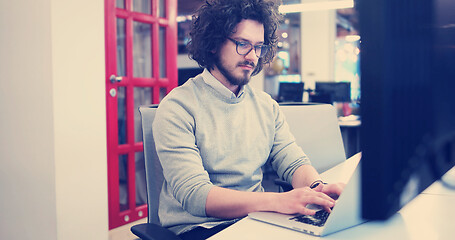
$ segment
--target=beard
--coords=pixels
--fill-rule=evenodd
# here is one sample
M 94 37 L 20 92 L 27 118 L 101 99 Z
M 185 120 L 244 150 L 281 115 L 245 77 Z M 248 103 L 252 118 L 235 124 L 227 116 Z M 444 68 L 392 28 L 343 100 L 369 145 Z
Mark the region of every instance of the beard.
M 232 71 L 228 70 L 225 66 L 221 61 L 219 55 L 216 59 L 216 60 L 215 64 L 219 70 L 226 78 L 229 83 L 233 85 L 237 85 L 241 87 L 242 86 L 248 84 L 251 78 L 252 72 L 254 72 L 255 67 L 256 67 L 254 63 L 252 62 L 246 61 L 240 62 L 236 64 L 236 67 L 242 65 L 249 65 L 253 67 L 253 71 L 244 70 L 242 71 L 242 75 L 241 77 L 237 77 L 232 74 Z

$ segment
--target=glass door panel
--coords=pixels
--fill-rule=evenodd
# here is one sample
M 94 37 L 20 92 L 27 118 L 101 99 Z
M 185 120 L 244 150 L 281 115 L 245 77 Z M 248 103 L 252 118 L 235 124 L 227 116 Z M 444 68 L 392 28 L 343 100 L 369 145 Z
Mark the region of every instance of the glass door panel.
M 123 0 L 116 0 L 116 6 L 117 8 L 121 8 L 124 9 L 125 7 L 125 1 Z
M 126 46 L 125 23 L 125 19 L 117 18 L 117 76 L 125 76 L 126 70 Z
M 161 87 L 160 90 L 160 97 L 159 95 L 160 102 L 167 94 L 167 88 Z
M 127 142 L 127 126 L 126 107 L 127 109 L 126 102 L 126 91 L 125 87 L 118 87 L 117 93 L 117 97 L 118 109 L 117 108 L 118 116 L 118 144 L 126 144 Z
M 148 105 L 152 104 L 152 88 L 148 87 L 149 88 L 141 88 L 135 87 L 134 90 L 134 109 L 138 109 L 140 105 Z M 140 113 L 137 111 L 134 112 L 135 130 L 135 142 L 142 142 L 142 135 L 141 118 Z
M 141 150 L 141 152 L 136 152 L 135 155 L 135 179 L 136 185 L 135 183 L 136 201 L 136 206 L 140 206 L 146 204 L 147 204 L 147 197 L 146 184 L 145 165 L 145 161 L 144 154 Z
M 133 25 L 134 32 L 133 33 L 133 66 L 134 72 L 133 77 L 152 78 L 152 36 L 151 25 L 149 24 L 138 22 L 134 22 Z
M 129 209 L 129 202 L 128 195 L 129 197 L 128 190 L 128 155 L 119 155 L 118 161 L 119 165 L 119 205 L 120 211 L 124 211 Z
M 146 14 L 150 14 L 152 13 L 151 0 L 133 0 L 133 11 L 138 12 L 144 13 Z
M 160 78 L 165 78 L 167 77 L 166 68 L 166 28 L 164 27 L 160 27 L 159 30 L 159 45 L 160 43 L 159 52 L 160 59 L 159 64 L 160 74 Z
M 157 15 L 162 18 L 166 18 L 166 0 L 159 0 L 158 7 L 158 13 Z

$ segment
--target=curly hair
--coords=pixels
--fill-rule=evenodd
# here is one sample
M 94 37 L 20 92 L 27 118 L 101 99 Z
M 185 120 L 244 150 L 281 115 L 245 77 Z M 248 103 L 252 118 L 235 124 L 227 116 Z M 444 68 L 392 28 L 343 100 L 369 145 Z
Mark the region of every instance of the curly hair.
M 197 61 L 200 66 L 213 69 L 218 51 L 222 45 L 230 35 L 234 33 L 236 27 L 242 20 L 247 19 L 258 21 L 264 25 L 264 43 L 271 47 L 265 56 L 259 59 L 257 66 L 251 75 L 257 75 L 263 68 L 264 64 L 270 63 L 276 55 L 278 38 L 276 31 L 282 17 L 278 10 L 280 0 L 207 0 L 196 13 L 193 17 L 190 35 L 190 40 L 187 46 L 189 57 Z

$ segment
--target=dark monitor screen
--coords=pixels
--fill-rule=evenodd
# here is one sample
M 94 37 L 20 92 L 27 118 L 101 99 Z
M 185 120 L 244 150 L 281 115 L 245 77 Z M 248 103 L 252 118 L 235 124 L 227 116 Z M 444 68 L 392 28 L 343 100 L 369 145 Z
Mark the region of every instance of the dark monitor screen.
M 336 102 L 351 102 L 351 89 L 350 82 L 315 82 L 315 91 L 312 97 L 312 101 L 317 102 L 331 103 Z M 326 100 L 320 100 L 322 99 L 328 99 Z
M 302 102 L 303 93 L 304 89 L 304 83 L 302 82 L 280 82 L 279 85 L 278 102 Z
M 362 216 L 367 219 L 387 219 L 415 197 L 432 183 L 437 180 L 448 170 L 455 165 L 455 104 L 454 100 L 455 78 L 455 1 L 441 0 L 415 1 L 411 0 L 373 0 L 369 1 L 357 1 L 356 7 L 359 13 L 361 44 L 361 90 L 362 94 L 361 111 L 362 121 L 360 142 L 362 154 L 362 162 L 361 166 Z

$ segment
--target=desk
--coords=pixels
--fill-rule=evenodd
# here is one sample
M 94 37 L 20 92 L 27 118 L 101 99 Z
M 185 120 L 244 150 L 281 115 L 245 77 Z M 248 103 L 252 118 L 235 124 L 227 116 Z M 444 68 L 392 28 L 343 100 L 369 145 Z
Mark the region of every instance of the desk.
M 409 203 L 402 209 L 387 221 L 370 221 L 358 226 L 334 233 L 324 237 L 324 239 L 382 239 L 398 239 L 402 240 L 409 239 L 413 240 L 416 239 L 439 239 L 443 240 L 448 239 L 455 239 L 455 191 L 446 189 L 441 184 L 436 182 Z M 258 221 L 246 217 L 224 230 L 210 238 L 210 240 L 228 240 L 237 239 L 241 240 L 245 239 L 252 240 L 269 240 L 284 239 L 288 240 L 299 239 L 320 239 L 320 238 Z M 321 174 L 325 181 L 331 182 L 336 181 L 347 182 L 351 173 L 352 173 L 360 158 L 360 154 L 356 154 L 348 160 Z

